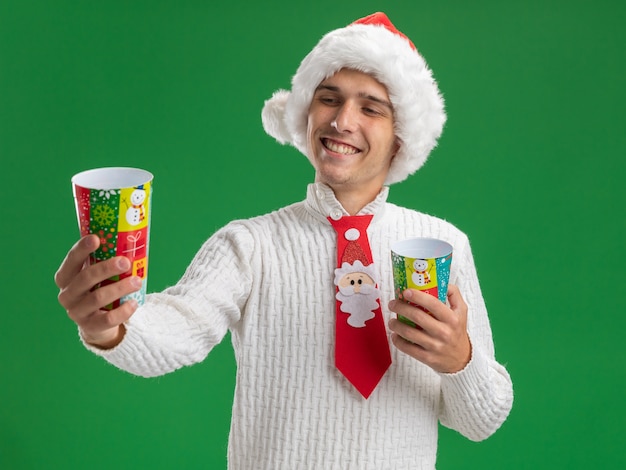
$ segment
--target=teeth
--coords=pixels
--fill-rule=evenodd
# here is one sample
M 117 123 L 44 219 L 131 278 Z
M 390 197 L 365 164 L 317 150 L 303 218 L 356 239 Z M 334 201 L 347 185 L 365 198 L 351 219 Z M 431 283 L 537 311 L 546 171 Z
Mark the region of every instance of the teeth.
M 359 150 L 351 146 L 337 143 L 328 139 L 324 139 L 323 144 L 330 150 L 336 153 L 347 155 L 351 155 L 357 153 Z

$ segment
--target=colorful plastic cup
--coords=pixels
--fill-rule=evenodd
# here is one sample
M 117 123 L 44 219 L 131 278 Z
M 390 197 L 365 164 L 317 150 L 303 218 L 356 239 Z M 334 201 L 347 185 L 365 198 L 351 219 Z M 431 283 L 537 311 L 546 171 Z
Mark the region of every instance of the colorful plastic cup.
M 414 289 L 426 292 L 436 297 L 442 302 L 446 302 L 453 248 L 450 244 L 444 241 L 432 238 L 414 238 L 395 242 L 391 247 L 391 258 L 392 262 L 395 293 L 396 298 L 404 301 L 403 292 L 407 289 Z M 415 323 L 398 314 L 398 320 L 415 327 Z
M 152 186 L 153 175 L 145 170 L 133 168 L 116 167 L 87 170 L 72 176 L 72 182 L 80 235 L 97 234 L 100 240 L 100 245 L 90 258 L 92 264 L 117 256 L 125 256 L 131 261 L 131 270 L 100 283 L 97 288 L 131 276 L 137 276 L 143 279 L 141 291 L 127 295 L 107 306 L 106 309 L 113 309 L 133 297 L 141 305 L 145 302 L 148 268 L 148 255 Z

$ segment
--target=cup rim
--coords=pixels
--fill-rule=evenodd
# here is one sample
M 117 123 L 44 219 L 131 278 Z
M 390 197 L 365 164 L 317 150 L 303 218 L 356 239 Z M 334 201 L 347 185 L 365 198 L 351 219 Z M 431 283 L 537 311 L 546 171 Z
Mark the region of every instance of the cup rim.
M 76 174 L 70 179 L 73 185 L 96 190 L 107 190 L 127 188 L 140 186 L 148 183 L 153 180 L 153 174 L 146 170 L 138 168 L 128 167 L 105 167 L 86 170 Z
M 395 254 L 404 258 L 421 259 L 434 259 L 446 257 L 453 253 L 453 248 L 451 244 L 441 239 L 426 237 L 415 237 L 397 241 L 391 244 L 391 251 Z

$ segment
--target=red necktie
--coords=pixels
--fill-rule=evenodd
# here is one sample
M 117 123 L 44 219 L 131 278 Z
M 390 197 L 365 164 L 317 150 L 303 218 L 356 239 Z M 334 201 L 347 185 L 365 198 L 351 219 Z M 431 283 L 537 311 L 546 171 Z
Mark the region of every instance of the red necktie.
M 374 267 L 367 233 L 367 229 L 374 215 L 362 216 L 345 216 L 338 220 L 328 219 L 337 233 L 337 268 L 335 272 L 336 300 L 336 324 L 335 365 L 365 398 L 369 397 L 391 364 L 391 356 L 380 303 L 380 294 L 378 288 L 378 274 Z

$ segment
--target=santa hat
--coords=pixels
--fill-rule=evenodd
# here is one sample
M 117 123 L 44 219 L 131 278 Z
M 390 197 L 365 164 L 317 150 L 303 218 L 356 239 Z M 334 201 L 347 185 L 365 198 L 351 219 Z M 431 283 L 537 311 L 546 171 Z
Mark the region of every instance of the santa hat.
M 376 13 L 358 20 L 346 27 L 332 31 L 325 35 L 301 63 L 293 78 L 291 91 L 279 90 L 265 103 L 262 113 L 262 120 L 265 131 L 282 144 L 290 144 L 311 159 L 307 152 L 307 115 L 315 90 L 320 83 L 344 67 L 367 73 L 385 85 L 394 108 L 395 132 L 401 143 L 400 149 L 393 160 L 385 184 L 391 184 L 405 179 L 423 165 L 441 133 L 446 119 L 443 99 L 429 69 L 411 41 L 396 29 L 384 13 Z

